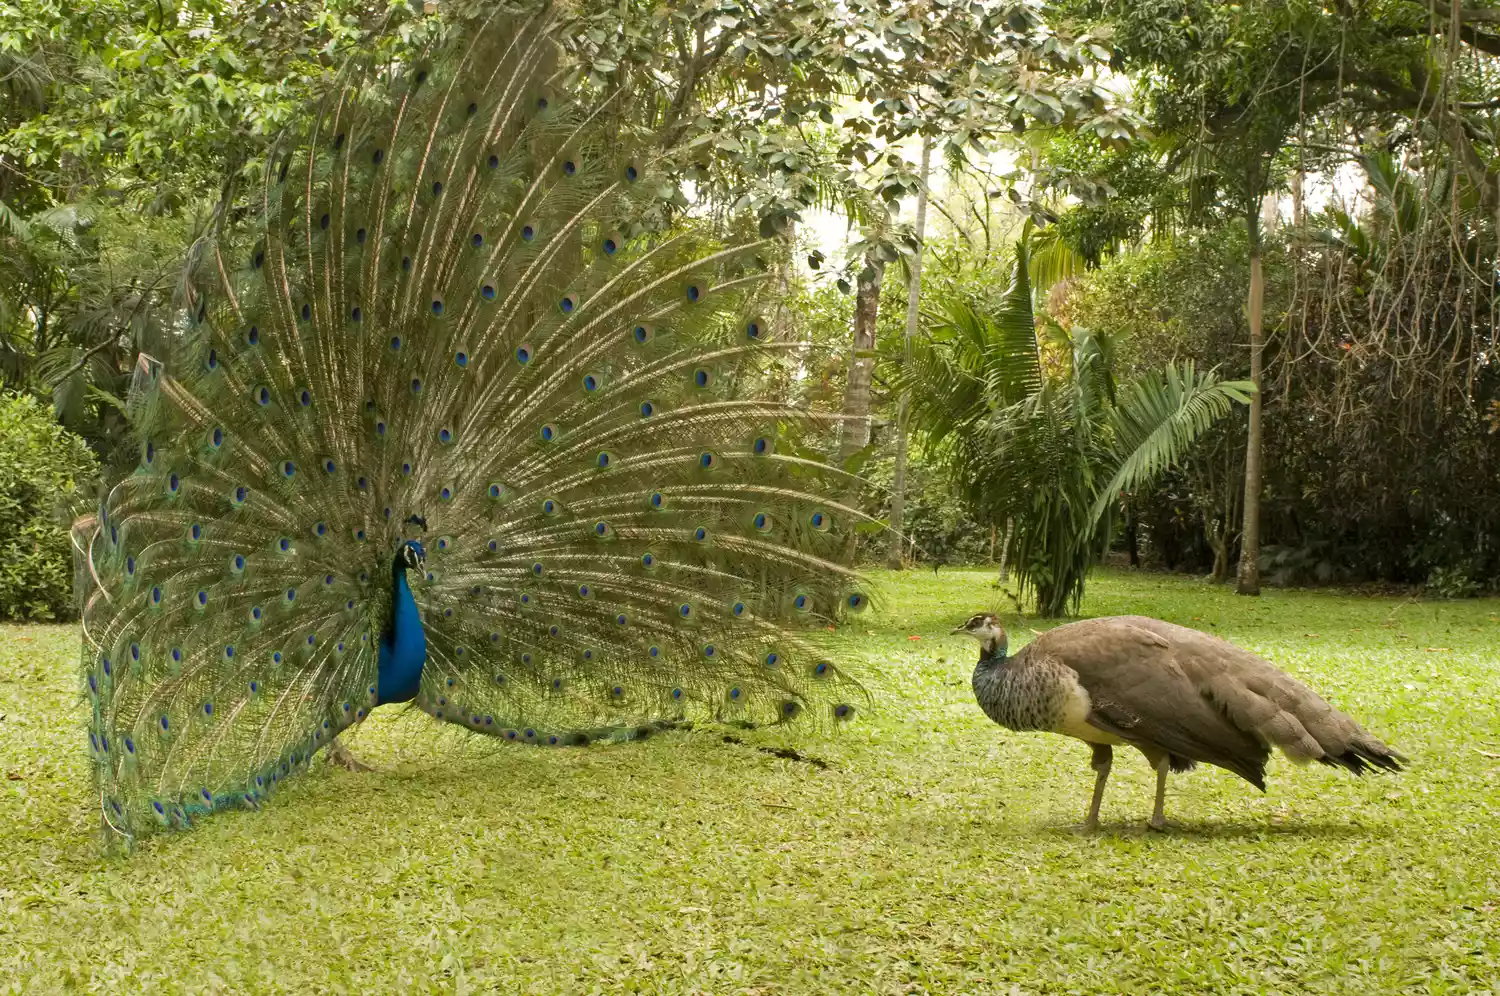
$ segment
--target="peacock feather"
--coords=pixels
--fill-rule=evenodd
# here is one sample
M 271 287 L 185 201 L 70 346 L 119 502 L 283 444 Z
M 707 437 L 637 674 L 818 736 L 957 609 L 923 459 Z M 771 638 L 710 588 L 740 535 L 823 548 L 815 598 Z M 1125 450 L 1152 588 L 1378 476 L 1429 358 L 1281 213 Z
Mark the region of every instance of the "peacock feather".
M 166 354 L 140 358 L 128 404 L 137 452 L 111 479 L 96 514 L 75 526 L 91 757 L 106 834 L 130 837 L 229 806 L 255 805 L 338 734 L 383 703 L 410 701 L 440 722 L 518 742 L 557 745 L 631 736 L 693 717 L 751 723 L 849 717 L 862 690 L 797 630 L 866 605 L 855 576 L 835 561 L 859 515 L 838 500 L 848 482 L 819 459 L 809 440 L 827 419 L 785 398 L 797 354 L 760 316 L 770 244 L 727 241 L 683 205 L 672 171 L 680 156 L 631 128 L 628 94 L 592 92 L 573 80 L 548 13 L 526 18 L 494 17 L 406 65 L 347 70 L 334 93 L 273 149 L 244 224 L 229 224 L 194 248 L 193 294 Z

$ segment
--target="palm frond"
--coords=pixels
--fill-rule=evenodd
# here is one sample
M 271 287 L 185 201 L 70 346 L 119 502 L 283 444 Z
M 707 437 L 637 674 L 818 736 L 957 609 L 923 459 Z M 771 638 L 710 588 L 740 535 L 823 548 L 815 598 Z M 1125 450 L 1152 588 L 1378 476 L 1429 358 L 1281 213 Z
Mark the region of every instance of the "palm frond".
M 24 218 L 2 200 L 0 200 L 0 231 L 7 231 L 16 238 L 24 240 L 30 236 L 30 227 Z
M 1068 245 L 1056 225 L 1035 229 L 1030 236 L 1029 277 L 1037 292 L 1044 293 L 1055 284 L 1083 273 L 1088 265 L 1083 257 Z
M 1032 305 L 1025 246 L 1018 245 L 1010 284 L 996 309 L 987 309 L 974 299 L 952 298 L 923 313 L 925 337 L 913 342 L 910 357 L 896 368 L 893 379 L 901 389 L 911 392 L 916 423 L 934 444 L 956 433 L 973 432 L 994 412 L 1009 408 L 1035 396 L 1043 386 L 1043 375 Z
M 1109 418 L 1117 467 L 1108 484 L 1097 494 L 1090 516 L 1101 519 L 1121 490 L 1139 490 L 1184 457 L 1189 449 L 1215 422 L 1229 414 L 1234 403 L 1248 403 L 1255 387 L 1248 381 L 1219 382 L 1215 371 L 1198 372 L 1191 361 L 1170 364 L 1159 374 L 1150 374 L 1133 381 L 1122 390 Z
M 895 386 L 912 393 L 912 403 L 922 430 L 932 442 L 940 442 L 952 434 L 970 429 L 990 411 L 985 355 L 991 333 L 987 318 L 965 301 L 948 301 L 925 315 L 925 337 L 912 341 L 910 357 L 894 368 Z
M 1032 396 L 1040 389 L 1042 382 L 1041 360 L 1032 301 L 1032 288 L 1030 278 L 1030 253 L 1023 239 L 1016 246 L 1011 282 L 991 322 L 993 332 L 986 356 L 987 365 L 991 368 L 990 384 L 998 406 L 1009 406 Z

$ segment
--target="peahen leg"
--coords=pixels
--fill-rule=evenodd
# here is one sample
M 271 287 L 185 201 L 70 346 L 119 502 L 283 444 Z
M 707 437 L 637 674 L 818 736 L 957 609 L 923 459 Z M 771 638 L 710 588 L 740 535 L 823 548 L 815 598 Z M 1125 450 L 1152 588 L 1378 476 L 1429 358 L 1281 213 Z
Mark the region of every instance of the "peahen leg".
M 1093 754 L 1091 766 L 1096 772 L 1096 780 L 1090 806 L 1083 825 L 1084 830 L 1097 830 L 1099 813 L 1106 783 L 1112 764 L 1112 747 L 1107 744 L 1092 744 Z
M 1164 815 L 1164 799 L 1167 776 L 1170 768 L 1170 756 L 1165 754 L 1156 761 L 1157 781 L 1153 814 L 1149 822 L 1150 829 L 1164 832 L 1167 828 L 1167 822 Z
M 327 756 L 329 764 L 338 766 L 352 772 L 363 773 L 375 771 L 376 769 L 359 760 L 354 754 L 347 749 L 339 738 L 335 738 L 329 746 Z

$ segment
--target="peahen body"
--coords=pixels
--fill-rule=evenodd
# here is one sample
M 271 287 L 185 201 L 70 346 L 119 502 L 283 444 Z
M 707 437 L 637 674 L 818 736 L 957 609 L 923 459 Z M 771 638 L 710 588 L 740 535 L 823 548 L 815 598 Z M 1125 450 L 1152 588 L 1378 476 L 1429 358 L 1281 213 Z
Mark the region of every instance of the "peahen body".
M 90 752 L 106 834 L 130 837 L 231 805 L 256 805 L 283 779 L 377 706 L 410 701 L 440 722 L 526 744 L 572 744 L 634 735 L 696 716 L 751 723 L 850 716 L 861 688 L 796 634 L 797 624 L 864 607 L 854 576 L 835 563 L 856 513 L 832 498 L 848 485 L 802 442 L 821 417 L 785 396 L 793 344 L 777 342 L 756 307 L 766 271 L 766 243 L 726 244 L 681 210 L 672 150 L 643 139 L 624 94 L 586 92 L 569 74 L 546 13 L 529 20 L 490 19 L 418 63 L 348 72 L 339 91 L 275 148 L 246 212 L 251 219 L 196 247 L 195 296 L 165 353 L 141 357 L 128 407 L 139 450 L 111 481 L 96 516 L 76 525 Z
M 1167 771 L 1187 771 L 1201 761 L 1227 769 L 1264 791 L 1264 767 L 1274 746 L 1295 763 L 1319 762 L 1343 767 L 1358 775 L 1371 767 L 1399 771 L 1404 758 L 1312 691 L 1268 662 L 1215 636 L 1159 620 L 1136 616 L 1096 618 L 1064 625 L 1043 633 L 1015 655 L 1009 655 L 1006 632 L 993 614 L 977 614 L 955 629 L 980 641 L 981 653 L 973 674 L 973 693 L 989 719 L 1015 731 L 1050 731 L 1074 737 L 1092 745 L 1096 784 L 1084 827 L 1095 828 L 1115 745 L 1131 745 L 1142 752 L 1158 773 L 1152 829 L 1165 829 L 1164 796 Z

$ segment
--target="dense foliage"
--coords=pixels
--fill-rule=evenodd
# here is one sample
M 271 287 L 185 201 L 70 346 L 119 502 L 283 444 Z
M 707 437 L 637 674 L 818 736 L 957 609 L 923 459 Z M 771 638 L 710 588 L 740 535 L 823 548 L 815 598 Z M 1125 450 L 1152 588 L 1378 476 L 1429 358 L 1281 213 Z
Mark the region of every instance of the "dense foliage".
M 82 439 L 55 423 L 45 408 L 29 397 L 0 392 L 0 620 L 49 620 L 69 616 L 72 605 L 72 559 L 66 515 L 81 500 L 96 472 L 96 460 Z
M 1485 357 L 1488 328 L 1439 332 L 1427 363 L 1411 343 L 1404 358 L 1384 351 L 1369 318 L 1375 275 L 1351 259 L 1352 248 L 1330 238 L 1314 243 L 1285 232 L 1267 245 L 1268 316 L 1278 332 L 1271 340 L 1267 389 L 1267 481 L 1262 536 L 1267 545 L 1266 575 L 1275 584 L 1370 580 L 1415 584 L 1428 582 L 1442 594 L 1470 594 L 1500 580 L 1500 514 L 1495 497 L 1500 474 L 1500 434 L 1487 414 L 1500 402 L 1500 370 Z M 1246 255 L 1243 234 L 1229 231 L 1152 246 L 1112 261 L 1070 286 L 1059 310 L 1066 320 L 1106 331 L 1120 344 L 1121 361 L 1133 369 L 1188 355 L 1235 375 L 1243 372 L 1243 313 L 1221 307 L 1222 298 L 1245 279 Z M 1166 567 L 1222 573 L 1237 555 L 1234 523 L 1244 443 L 1236 432 L 1214 432 L 1162 489 L 1132 499 L 1145 542 Z M 1440 254 L 1402 264 L 1413 284 L 1411 307 L 1441 322 L 1445 308 L 1431 284 L 1421 294 L 1421 275 L 1451 263 Z M 1371 214 L 1363 237 L 1399 253 L 1401 239 L 1379 231 L 1379 214 Z M 1480 362 L 1455 376 L 1447 370 L 1453 358 L 1477 354 Z
M 715 230 L 772 239 L 777 329 L 800 346 L 801 378 L 774 389 L 844 406 L 844 419 L 811 444 L 863 473 L 872 485 L 853 498 L 878 517 L 890 510 L 901 396 L 941 397 L 946 381 L 917 382 L 904 346 L 920 146 L 930 148 L 933 170 L 919 305 L 932 316 L 962 301 L 978 316 L 1001 314 L 1013 262 L 1007 249 L 1030 219 L 1027 306 L 1042 317 L 1041 385 L 1084 384 L 1072 372 L 1100 362 L 1123 385 L 1193 360 L 1196 377 L 1252 378 L 1251 342 L 1263 342 L 1259 422 L 1237 405 L 1145 486 L 1116 495 L 1072 395 L 1038 389 L 997 450 L 998 403 L 980 420 L 956 427 L 933 404 L 912 406 L 903 549 L 910 563 L 1023 559 L 1023 587 L 1065 545 L 1071 565 L 1049 612 L 1077 599 L 1083 577 L 1118 524 L 1131 559 L 1226 578 L 1260 545 L 1270 583 L 1382 580 L 1460 596 L 1500 585 L 1500 354 L 1496 336 L 1500 182 L 1500 14 L 1491 1 L 1440 8 L 1404 0 L 1321 5 L 1301 0 L 1042 0 L 629 4 L 571 0 L 563 9 L 577 73 L 603 92 L 619 86 L 634 95 L 620 129 L 667 130 L 688 148 L 675 177 L 704 194 Z M 196 239 L 234 219 L 271 143 L 326 88 L 347 58 L 404 61 L 507 0 L 247 3 L 201 0 L 156 4 L 43 2 L 0 6 L 0 384 L 51 402 L 56 418 L 107 459 L 124 440 L 121 406 L 139 354 L 163 352 L 186 292 L 184 261 Z M 1005 504 L 1005 466 L 1048 451 L 1059 501 L 1044 529 Z M 836 247 L 809 235 L 815 212 L 832 212 L 849 225 Z M 1251 494 L 1259 497 L 1259 540 L 1243 539 Z M 887 544 L 869 541 L 849 553 L 873 562 Z M 1103 501 L 1112 512 L 1098 532 L 1088 510 Z

